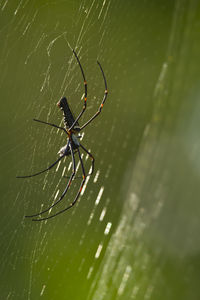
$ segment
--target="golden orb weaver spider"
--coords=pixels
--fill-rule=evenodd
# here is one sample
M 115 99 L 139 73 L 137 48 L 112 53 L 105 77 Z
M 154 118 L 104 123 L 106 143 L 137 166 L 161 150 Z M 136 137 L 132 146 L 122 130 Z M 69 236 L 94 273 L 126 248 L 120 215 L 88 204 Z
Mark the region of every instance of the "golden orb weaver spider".
M 84 83 L 84 102 L 83 107 L 77 118 L 75 119 L 70 109 L 66 98 L 64 97 L 57 103 L 58 107 L 63 111 L 64 127 L 57 126 L 57 125 L 36 119 L 33 119 L 34 121 L 51 126 L 58 129 L 63 130 L 67 135 L 67 142 L 65 146 L 60 149 L 58 153 L 60 156 L 56 161 L 47 168 L 41 171 L 31 175 L 21 176 L 17 176 L 17 178 L 28 178 L 36 176 L 45 172 L 49 170 L 55 166 L 60 160 L 66 156 L 72 156 L 72 173 L 70 177 L 66 187 L 59 199 L 54 202 L 51 206 L 40 212 L 32 215 L 28 215 L 24 217 L 30 218 L 34 221 L 41 221 L 49 219 L 54 217 L 64 212 L 73 207 L 76 203 L 81 193 L 83 187 L 85 183 L 86 177 L 92 175 L 94 168 L 94 158 L 92 154 L 79 142 L 79 132 L 83 129 L 95 119 L 100 113 L 106 100 L 108 92 L 107 87 L 107 83 L 105 75 L 101 65 L 97 60 L 97 63 L 100 69 L 104 80 L 105 88 L 103 99 L 97 111 L 84 125 L 80 126 L 78 121 L 86 110 L 87 96 L 87 84 L 82 66 L 78 57 L 75 51 L 73 49 L 73 53 L 77 61 L 81 71 Z M 66 194 L 72 182 L 75 177 L 76 172 L 75 153 L 78 153 L 79 160 L 81 165 L 82 173 L 82 181 L 80 185 L 79 189 L 73 201 L 70 205 L 54 214 L 46 217 L 38 218 L 34 218 L 44 214 L 48 212 L 62 200 Z M 86 175 L 84 165 L 81 156 L 79 148 L 81 148 L 84 152 L 88 154 L 92 161 L 91 172 Z

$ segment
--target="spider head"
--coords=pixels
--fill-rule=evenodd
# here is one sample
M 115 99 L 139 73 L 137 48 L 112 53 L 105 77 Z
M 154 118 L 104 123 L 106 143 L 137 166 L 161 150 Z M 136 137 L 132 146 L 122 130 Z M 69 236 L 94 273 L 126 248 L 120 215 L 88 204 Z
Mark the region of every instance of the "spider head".
M 71 154 L 70 148 L 68 144 L 67 144 L 61 148 L 58 153 L 60 157 L 61 156 L 66 155 L 67 156 Z

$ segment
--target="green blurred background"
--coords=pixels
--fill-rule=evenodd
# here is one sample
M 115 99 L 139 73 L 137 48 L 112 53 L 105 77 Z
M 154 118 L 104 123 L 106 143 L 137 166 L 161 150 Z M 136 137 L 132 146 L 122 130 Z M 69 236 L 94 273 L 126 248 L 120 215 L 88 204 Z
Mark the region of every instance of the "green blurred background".
M 199 130 L 200 126 L 199 115 L 200 73 L 199 69 L 200 37 L 200 5 L 198 0 L 150 0 L 87 0 L 5 1 L 0 2 L 0 46 L 1 140 L 0 147 L 1 169 L 1 242 L 0 246 L 1 276 L 1 299 L 70 299 L 79 300 L 149 299 L 192 300 L 200 298 L 200 248 L 199 197 L 200 187 Z M 76 116 L 82 107 L 81 99 L 84 89 L 80 71 L 72 54 L 71 48 L 76 49 L 82 63 L 88 83 L 88 107 L 81 124 L 96 112 L 104 93 L 103 79 L 96 63 L 97 59 L 101 62 L 108 82 L 109 95 L 102 113 L 84 132 L 83 145 L 93 153 L 96 159 L 95 174 L 91 177 L 79 202 L 73 209 L 47 222 L 35 223 L 28 219 L 24 219 L 24 215 L 37 212 L 51 204 L 57 192 L 62 192 L 67 184 L 62 171 L 70 164 L 70 159 L 65 160 L 59 167 L 46 174 L 30 179 L 16 179 L 15 176 L 29 174 L 45 168 L 56 160 L 58 150 L 67 142 L 64 136 L 53 128 L 31 121 L 35 118 L 61 125 L 62 115 L 55 103 L 65 94 Z M 75 180 L 63 202 L 54 212 L 68 205 L 75 195 L 80 183 Z M 84 162 L 89 169 L 89 163 L 84 155 Z

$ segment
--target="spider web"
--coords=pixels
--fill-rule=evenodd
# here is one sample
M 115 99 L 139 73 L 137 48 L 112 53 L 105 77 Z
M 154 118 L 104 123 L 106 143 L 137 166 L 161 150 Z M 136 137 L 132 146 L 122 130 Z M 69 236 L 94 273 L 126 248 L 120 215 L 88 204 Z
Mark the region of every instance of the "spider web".
M 186 1 L 130 1 L 99 0 L 79 1 L 32 1 L 28 0 L 14 1 L 5 0 L 0 3 L 0 36 L 1 40 L 0 55 L 1 73 L 0 77 L 1 97 L 1 152 L 1 299 L 94 299 L 197 299 L 199 271 L 197 267 L 200 245 L 198 235 L 199 224 L 197 212 L 199 208 L 197 196 L 199 192 L 198 117 L 199 73 L 198 69 L 199 43 L 198 28 L 198 13 L 199 5 L 196 0 Z M 46 168 L 58 158 L 57 153 L 66 143 L 66 136 L 57 129 L 31 121 L 33 117 L 62 126 L 62 114 L 56 104 L 61 97 L 66 96 L 76 117 L 83 106 L 84 86 L 80 70 L 71 50 L 76 50 L 82 64 L 88 84 L 88 106 L 79 124 L 84 124 L 98 109 L 104 95 L 104 82 L 96 61 L 100 61 L 107 79 L 109 95 L 101 114 L 83 132 L 81 142 L 95 156 L 95 171 L 93 176 L 87 178 L 78 203 L 69 211 L 47 222 L 34 223 L 23 216 L 38 212 L 54 203 L 64 190 L 72 170 L 71 157 L 66 158 L 50 171 L 37 177 L 25 180 L 16 179 L 15 175 L 28 175 Z M 78 190 L 81 181 L 77 178 L 73 182 L 63 201 L 51 210 L 51 214 L 64 208 L 72 202 Z M 82 152 L 83 161 L 87 171 L 92 167 L 88 156 Z M 76 154 L 77 176 L 81 175 L 80 163 Z

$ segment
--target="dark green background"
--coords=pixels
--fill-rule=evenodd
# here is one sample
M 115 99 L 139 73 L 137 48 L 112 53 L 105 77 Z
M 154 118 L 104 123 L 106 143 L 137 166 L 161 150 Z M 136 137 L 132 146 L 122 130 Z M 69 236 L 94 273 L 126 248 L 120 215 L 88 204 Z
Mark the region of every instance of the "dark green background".
M 200 76 L 199 66 L 200 40 L 200 8 L 198 0 L 155 1 L 136 0 L 128 1 L 101 0 L 77 1 L 1 1 L 0 6 L 0 51 L 1 135 L 0 151 L 1 165 L 1 236 L 0 253 L 1 277 L 0 281 L 1 299 L 50 299 L 108 300 L 115 299 L 192 300 L 199 299 L 200 257 L 199 219 L 200 165 L 199 122 Z M 57 152 L 66 142 L 65 136 L 52 128 L 32 121 L 33 117 L 61 125 L 62 115 L 55 104 L 65 94 L 76 116 L 82 107 L 81 97 L 84 90 L 80 71 L 70 49 L 76 48 L 83 65 L 88 83 L 88 108 L 81 122 L 85 122 L 96 111 L 104 93 L 103 79 L 96 63 L 97 59 L 102 63 L 108 82 L 109 95 L 101 115 L 86 130 L 82 144 L 94 154 L 96 161 L 95 170 L 101 172 L 95 184 L 92 177 L 79 203 L 70 211 L 46 222 L 35 223 L 23 217 L 50 205 L 58 189 L 62 192 L 66 185 L 66 179 L 62 177 L 63 168 L 69 164 L 69 159 L 47 174 L 25 180 L 15 179 L 16 175 L 29 174 L 45 168 L 57 158 Z M 57 209 L 65 207 L 73 199 L 80 183 L 75 180 L 63 203 Z M 101 187 L 105 188 L 99 203 L 94 205 Z M 109 234 L 104 233 L 108 223 L 112 224 Z M 94 258 L 100 245 L 102 249 L 99 257 Z M 100 221 L 101 212 L 105 211 L 105 217 Z

